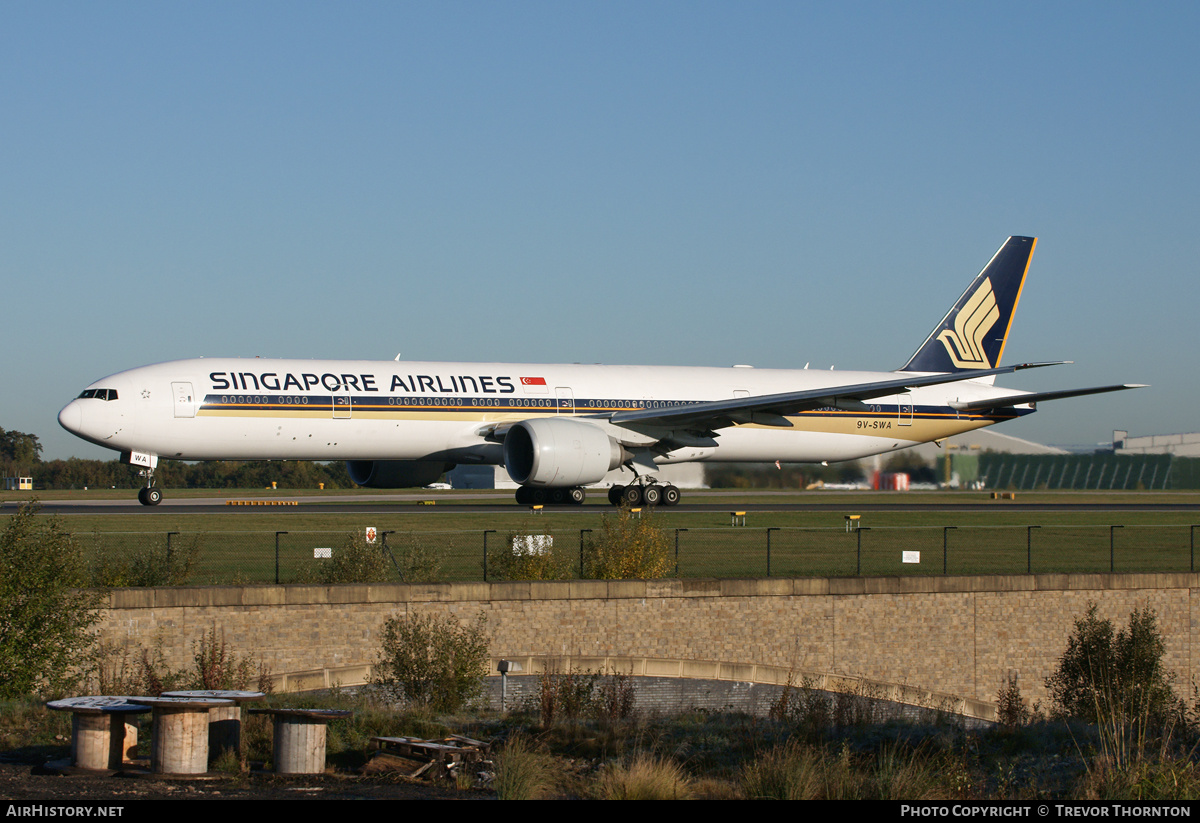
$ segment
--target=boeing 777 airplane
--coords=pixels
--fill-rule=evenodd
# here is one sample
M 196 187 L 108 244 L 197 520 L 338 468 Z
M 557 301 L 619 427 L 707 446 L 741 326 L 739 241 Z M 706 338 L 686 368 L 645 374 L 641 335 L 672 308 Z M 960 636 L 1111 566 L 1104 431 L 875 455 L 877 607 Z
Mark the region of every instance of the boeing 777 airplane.
M 996 388 L 995 376 L 1054 363 L 999 365 L 1037 238 L 1010 236 L 906 364 L 892 373 L 734 368 L 196 358 L 121 371 L 92 384 L 58 414 L 61 426 L 85 440 L 120 452 L 123 461 L 142 468 L 147 481 L 138 498 L 146 506 L 162 501 L 153 476 L 159 458 L 186 460 L 345 460 L 351 479 L 360 486 L 395 488 L 425 485 L 458 463 L 502 465 L 517 484 L 518 503 L 583 503 L 585 488 L 619 466 L 629 467 L 637 480 L 609 490 L 612 505 L 678 504 L 680 491 L 655 479 L 659 465 L 696 461 L 827 462 L 851 460 L 929 442 L 1032 413 L 1039 401 L 1136 388 L 1129 384 L 1035 393 Z

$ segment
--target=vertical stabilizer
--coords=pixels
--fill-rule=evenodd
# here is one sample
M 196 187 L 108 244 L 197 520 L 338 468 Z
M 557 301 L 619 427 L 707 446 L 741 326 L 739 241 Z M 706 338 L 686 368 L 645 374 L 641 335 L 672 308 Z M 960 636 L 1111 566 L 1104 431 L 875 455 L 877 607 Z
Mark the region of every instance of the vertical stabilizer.
M 899 371 L 952 373 L 995 368 L 999 365 L 1015 311 L 1036 243 L 1036 238 L 1013 236 L 1005 242 L 912 357 Z

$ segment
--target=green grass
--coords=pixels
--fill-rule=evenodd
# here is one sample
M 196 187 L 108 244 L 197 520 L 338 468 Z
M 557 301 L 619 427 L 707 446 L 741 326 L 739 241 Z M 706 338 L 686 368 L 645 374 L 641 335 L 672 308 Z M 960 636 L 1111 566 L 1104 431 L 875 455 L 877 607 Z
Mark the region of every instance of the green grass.
M 767 575 L 767 528 L 771 528 L 771 576 L 814 576 L 930 574 L 980 574 L 1023 573 L 1092 572 L 1130 572 L 1189 571 L 1191 526 L 1200 522 L 1200 510 L 1153 512 L 1102 509 L 1082 511 L 1019 511 L 982 493 L 749 493 L 741 496 L 714 491 L 690 493 L 692 498 L 709 504 L 731 499 L 730 509 L 748 510 L 746 527 L 731 527 L 729 512 L 657 511 L 651 516 L 679 547 L 679 577 L 750 577 Z M 416 496 L 439 501 L 435 507 L 417 507 L 412 500 L 378 503 L 379 494 L 361 491 L 350 496 L 387 507 L 387 512 L 357 512 L 353 502 L 328 513 L 300 513 L 278 508 L 201 513 L 164 509 L 105 515 L 65 515 L 68 528 L 94 545 L 117 551 L 151 543 L 164 546 L 167 532 L 179 532 L 178 542 L 200 534 L 201 555 L 190 582 L 199 584 L 274 582 L 278 531 L 280 582 L 296 582 L 312 562 L 314 548 L 339 548 L 350 534 L 371 525 L 388 536 L 394 551 L 413 539 L 431 542 L 442 557 L 441 580 L 482 580 L 483 534 L 488 529 L 489 552 L 503 551 L 509 534 L 548 532 L 577 568 L 581 530 L 598 530 L 608 505 L 549 510 L 537 516 L 516 505 L 501 513 L 470 512 L 460 508 L 496 492 L 425 492 Z M 1200 504 L 1200 493 L 1156 492 L 1132 493 L 1063 492 L 1020 494 L 1020 502 L 1111 504 L 1160 502 Z M 754 511 L 754 503 L 794 502 L 834 505 L 834 511 Z M 863 512 L 861 507 L 875 503 L 913 503 L 913 509 Z M 186 495 L 238 499 L 251 493 L 198 490 Z M 844 514 L 862 514 L 862 534 L 845 532 Z M 956 508 L 935 512 L 916 503 L 952 503 Z M 903 551 L 920 552 L 920 564 L 901 563 Z M 1113 548 L 1110 561 L 1110 526 L 1116 525 Z M 96 496 L 124 496 L 126 492 L 95 492 Z

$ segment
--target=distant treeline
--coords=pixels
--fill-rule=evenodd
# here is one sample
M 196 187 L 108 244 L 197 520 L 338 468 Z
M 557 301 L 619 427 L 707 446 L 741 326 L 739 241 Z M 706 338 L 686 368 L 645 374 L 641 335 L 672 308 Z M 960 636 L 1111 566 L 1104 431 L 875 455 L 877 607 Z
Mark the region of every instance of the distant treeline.
M 344 463 L 321 463 L 301 461 L 216 461 L 196 463 L 162 460 L 155 472 L 156 484 L 164 488 L 268 488 L 274 480 L 280 489 L 317 489 L 322 482 L 326 489 L 356 488 L 347 475 Z M 107 488 L 134 489 L 145 484 L 136 469 L 116 460 L 106 461 L 73 458 L 33 463 L 29 468 L 36 489 L 58 490 Z

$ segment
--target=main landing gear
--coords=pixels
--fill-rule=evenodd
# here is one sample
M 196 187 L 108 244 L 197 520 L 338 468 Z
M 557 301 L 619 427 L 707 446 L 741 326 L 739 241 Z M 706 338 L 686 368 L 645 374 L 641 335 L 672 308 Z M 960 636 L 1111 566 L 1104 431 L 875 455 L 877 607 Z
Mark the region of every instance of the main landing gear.
M 615 507 L 625 506 L 629 508 L 663 506 L 675 506 L 680 502 L 681 494 L 678 488 L 670 484 L 660 485 L 652 478 L 640 479 L 629 486 L 615 485 L 608 490 L 608 502 Z M 550 488 L 527 486 L 521 486 L 516 491 L 516 502 L 521 505 L 582 505 L 586 497 L 586 491 L 581 487 L 566 487 Z
M 660 485 L 651 479 L 647 482 L 627 486 L 615 485 L 609 489 L 608 498 L 611 505 L 633 507 L 645 506 L 650 507 L 661 505 L 670 507 L 678 504 L 681 498 L 681 494 L 678 488 L 670 484 Z
M 516 503 L 523 505 L 582 505 L 586 498 L 586 491 L 581 487 L 563 487 L 549 488 L 526 486 L 520 486 L 516 492 Z

